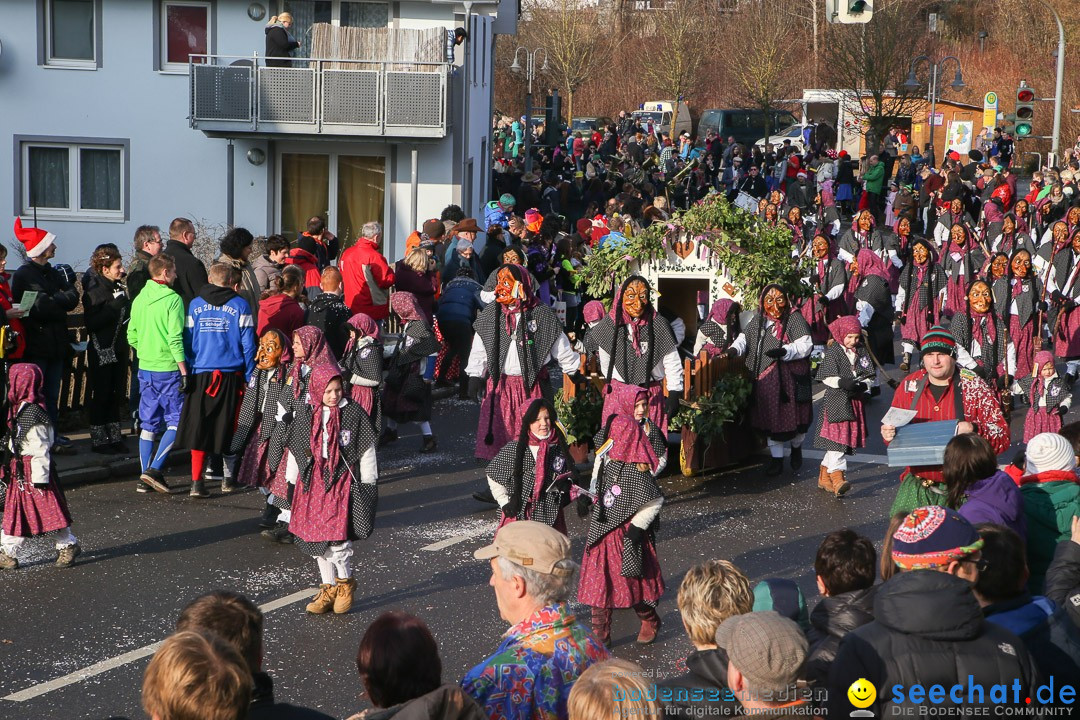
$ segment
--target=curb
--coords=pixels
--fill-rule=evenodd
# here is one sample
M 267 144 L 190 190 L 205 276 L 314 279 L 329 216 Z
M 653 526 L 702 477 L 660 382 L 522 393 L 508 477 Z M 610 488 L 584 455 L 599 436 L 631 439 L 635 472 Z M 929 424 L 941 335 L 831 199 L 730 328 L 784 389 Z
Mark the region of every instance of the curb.
M 57 469 L 59 484 L 63 487 L 71 487 L 104 480 L 127 478 L 136 482 L 141 471 L 141 463 L 138 457 L 105 462 L 95 465 L 90 465 L 75 467 L 64 471 Z M 190 461 L 190 453 L 185 450 L 178 450 L 171 453 L 167 467 L 171 468 L 182 462 L 186 463 Z

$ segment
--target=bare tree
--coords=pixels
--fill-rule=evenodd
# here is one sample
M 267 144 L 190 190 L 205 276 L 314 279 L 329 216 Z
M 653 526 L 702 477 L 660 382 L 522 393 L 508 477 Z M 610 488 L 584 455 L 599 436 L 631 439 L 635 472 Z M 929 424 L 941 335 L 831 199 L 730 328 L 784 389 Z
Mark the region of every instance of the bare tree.
M 799 74 L 792 29 L 786 21 L 788 14 L 780 2 L 755 2 L 746 4 L 729 25 L 730 46 L 739 46 L 741 51 L 728 55 L 729 70 L 742 99 L 750 105 L 765 111 L 765 137 L 772 135 L 772 110 L 799 85 Z
M 548 76 L 563 92 L 566 99 L 566 113 L 568 122 L 573 118 L 574 95 L 589 78 L 597 73 L 608 61 L 618 39 L 603 29 L 601 13 L 596 6 L 588 6 L 580 0 L 553 0 L 538 2 L 534 0 L 529 6 L 528 42 L 546 48 L 549 68 Z
M 679 108 L 678 101 L 690 98 L 699 88 L 699 71 L 702 67 L 707 53 L 714 50 L 709 19 L 716 15 L 710 11 L 710 5 L 704 0 L 670 0 L 665 9 L 653 11 L 655 38 L 643 38 L 644 52 L 643 68 L 647 79 L 655 88 L 674 103 L 671 126 L 674 130 Z
M 846 110 L 855 118 L 865 120 L 869 126 L 869 135 L 878 140 L 896 117 L 910 116 L 919 104 L 922 91 L 905 87 L 911 60 L 930 48 L 922 12 L 931 0 L 875 0 L 873 19 L 869 23 L 858 25 L 834 25 L 830 27 L 825 45 L 826 70 L 830 73 L 833 86 L 841 90 Z

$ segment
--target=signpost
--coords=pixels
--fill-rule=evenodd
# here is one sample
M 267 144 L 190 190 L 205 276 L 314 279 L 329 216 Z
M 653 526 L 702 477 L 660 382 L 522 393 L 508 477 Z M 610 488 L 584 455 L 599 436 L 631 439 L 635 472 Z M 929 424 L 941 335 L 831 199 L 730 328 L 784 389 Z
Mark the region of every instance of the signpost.
M 990 91 L 984 96 L 983 115 L 982 125 L 986 128 L 992 129 L 996 127 L 998 104 L 998 96 L 996 92 Z

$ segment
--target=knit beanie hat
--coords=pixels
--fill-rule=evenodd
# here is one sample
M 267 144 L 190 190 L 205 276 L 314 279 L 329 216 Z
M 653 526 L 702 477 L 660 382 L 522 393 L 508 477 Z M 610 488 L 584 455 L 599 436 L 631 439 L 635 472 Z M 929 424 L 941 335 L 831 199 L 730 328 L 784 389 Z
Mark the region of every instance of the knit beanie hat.
M 956 347 L 956 341 L 952 334 L 945 328 L 940 325 L 935 325 L 924 335 L 921 341 L 921 353 L 924 355 L 931 352 L 940 352 L 955 357 Z
M 908 570 L 939 568 L 969 555 L 982 548 L 983 542 L 974 527 L 954 510 L 938 506 L 928 506 L 915 509 L 908 515 L 893 536 L 892 559 L 898 567 Z
M 1073 470 L 1076 466 L 1076 455 L 1070 442 L 1064 437 L 1055 433 L 1041 433 L 1032 438 L 1026 448 L 1026 472 L 1030 475 L 1048 471 L 1063 470 Z

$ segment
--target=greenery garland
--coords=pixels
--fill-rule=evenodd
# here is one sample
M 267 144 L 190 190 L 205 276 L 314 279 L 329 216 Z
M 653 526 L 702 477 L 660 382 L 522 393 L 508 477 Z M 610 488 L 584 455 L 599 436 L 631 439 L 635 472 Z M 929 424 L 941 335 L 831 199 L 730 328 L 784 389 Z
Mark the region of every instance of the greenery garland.
M 591 443 L 593 438 L 600 429 L 602 417 L 603 400 L 599 391 L 590 381 L 570 399 L 566 399 L 561 389 L 554 395 L 554 405 L 559 422 L 565 430 L 568 444 L 581 443 Z
M 710 194 L 687 210 L 678 212 L 667 222 L 655 222 L 626 241 L 625 245 L 604 247 L 587 256 L 580 277 L 588 294 L 596 298 L 611 297 L 624 280 L 649 262 L 665 259 L 678 243 L 690 240 L 701 245 L 718 275 L 724 269 L 742 296 L 744 306 L 754 308 L 761 290 L 770 283 L 778 283 L 794 297 L 806 296 L 808 288 L 800 279 L 797 263 L 792 257 L 792 234 L 785 225 L 769 226 L 761 219 L 727 202 L 725 195 Z
M 721 376 L 710 393 L 698 397 L 690 404 L 683 404 L 678 412 L 669 422 L 669 430 L 676 431 L 685 426 L 700 436 L 709 438 L 723 434 L 724 426 L 741 418 L 748 405 L 753 386 L 750 380 L 742 374 L 728 373 Z

